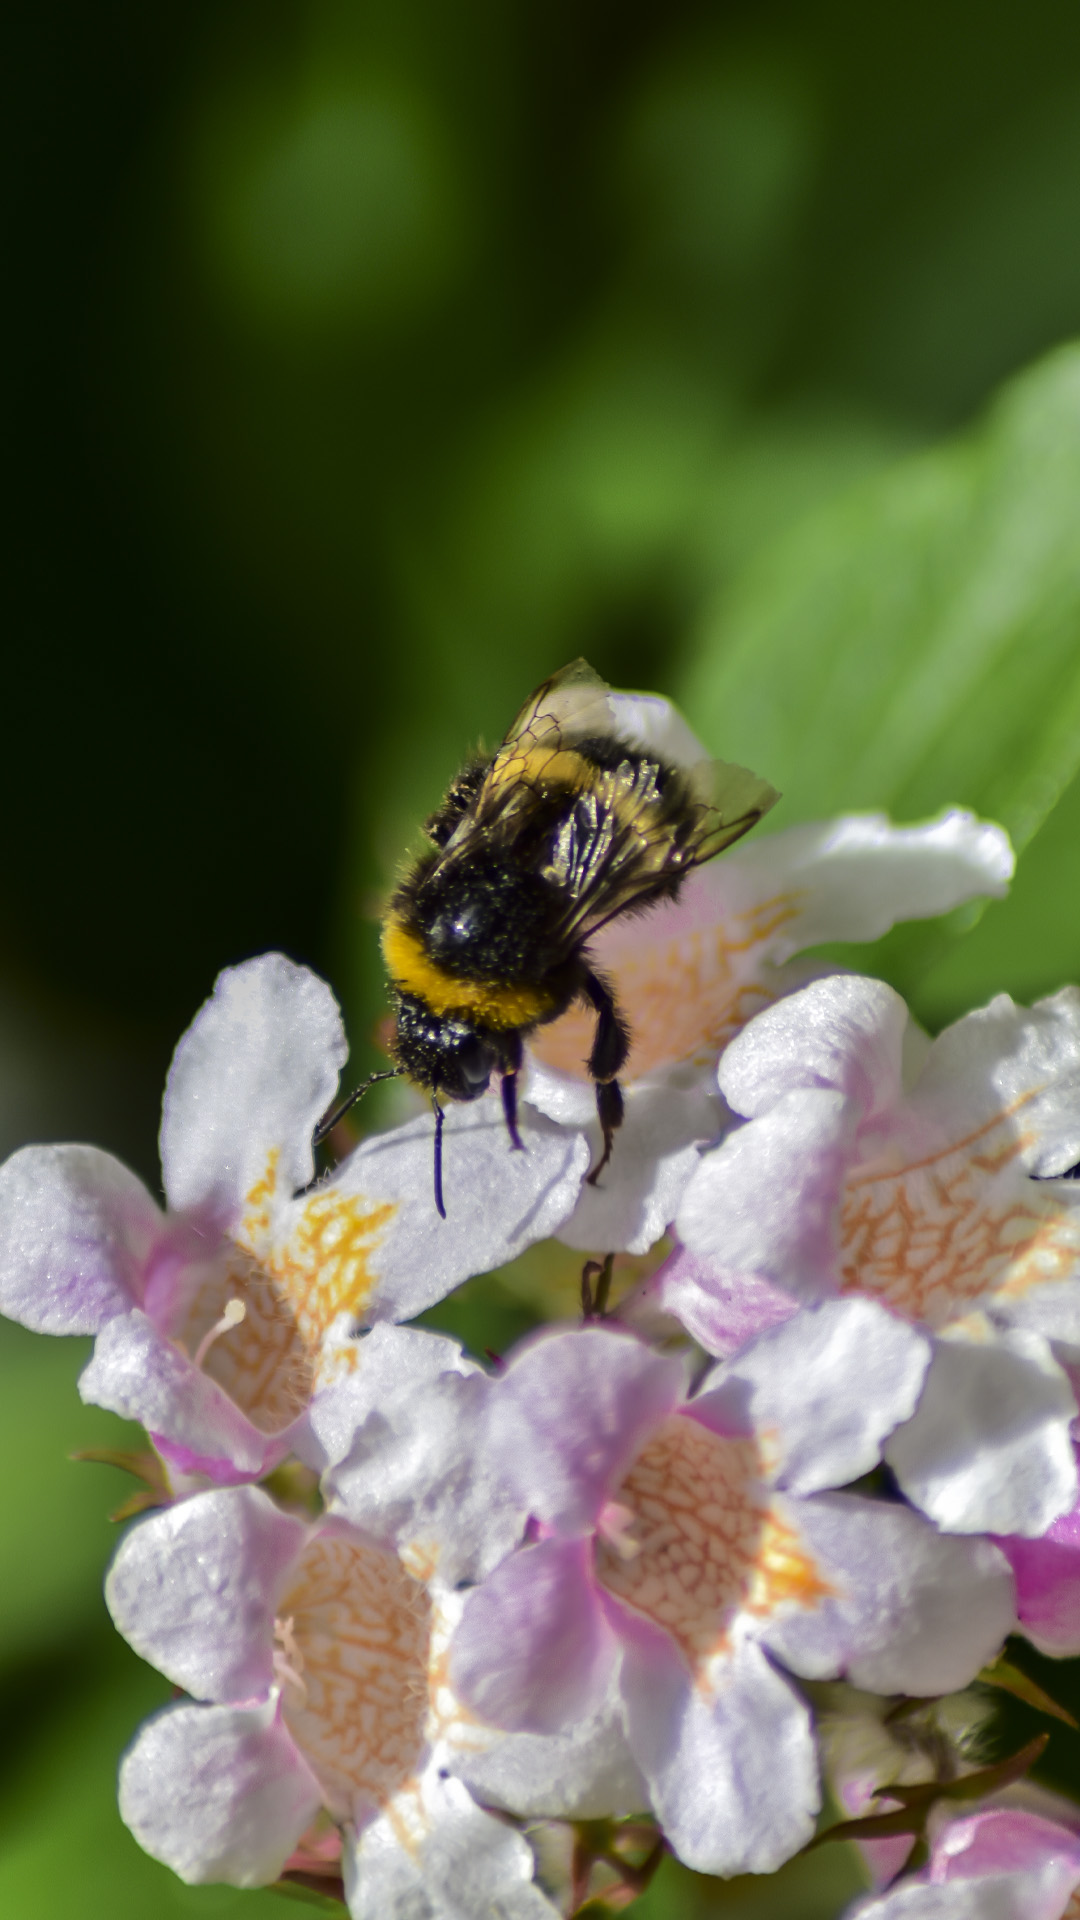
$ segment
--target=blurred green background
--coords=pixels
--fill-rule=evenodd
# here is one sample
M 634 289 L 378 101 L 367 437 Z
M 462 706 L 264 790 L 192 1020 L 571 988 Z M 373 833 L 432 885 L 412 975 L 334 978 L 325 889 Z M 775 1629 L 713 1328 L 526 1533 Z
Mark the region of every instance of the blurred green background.
M 14 1 L 4 73 L 5 394 L 3 867 L 0 885 L 0 1144 L 86 1136 L 118 1151 L 156 1185 L 155 1116 L 170 1049 L 223 964 L 278 946 L 329 975 L 348 1010 L 359 1071 L 382 1008 L 372 913 L 399 853 L 468 744 L 498 736 L 533 683 L 580 651 L 613 681 L 676 693 L 713 749 L 747 761 L 786 789 L 776 826 L 838 807 L 884 805 L 911 819 L 958 800 L 1004 818 L 1025 852 L 1010 902 L 892 937 L 872 957 L 934 1026 L 1003 986 L 1026 998 L 1080 975 L 1080 365 L 1067 343 L 1080 329 L 1080 12 L 1048 0 L 915 0 L 892 10 L 841 0 L 672 0 L 663 8 L 633 0 L 394 0 Z M 120 1476 L 65 1457 L 116 1432 L 73 1394 L 81 1353 L 2 1326 L 0 1912 L 26 1920 L 289 1911 L 275 1895 L 186 1890 L 138 1853 L 111 1811 L 116 1754 L 163 1689 L 111 1636 L 99 1596 Z M 815 1879 L 727 1891 L 725 1913 L 824 1920 L 855 1884 L 836 1858 Z M 718 1892 L 670 1869 L 639 1911 L 654 1916 L 717 1911 Z M 1058 1732 L 1048 1777 L 1079 1782 L 1075 1736 Z

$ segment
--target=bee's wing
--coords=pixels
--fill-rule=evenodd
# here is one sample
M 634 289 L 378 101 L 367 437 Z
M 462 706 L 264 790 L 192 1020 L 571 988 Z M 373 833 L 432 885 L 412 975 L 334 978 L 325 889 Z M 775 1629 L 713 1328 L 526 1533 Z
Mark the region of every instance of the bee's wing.
M 674 806 L 658 787 L 656 766 L 646 760 L 633 769 L 628 765 L 603 775 L 568 813 L 554 846 L 548 876 L 566 897 L 563 933 L 567 939 L 583 939 L 620 913 L 663 897 L 680 874 L 708 860 L 750 830 L 779 797 L 775 789 L 748 770 L 725 763 L 702 762 L 687 773 L 690 796 Z
M 554 674 L 537 689 L 519 713 L 492 760 L 482 784 L 464 819 L 447 844 L 445 857 L 452 859 L 468 851 L 479 833 L 512 833 L 521 815 L 528 810 L 530 799 L 551 772 L 551 763 L 569 737 L 604 736 L 615 732 L 609 697 L 610 688 L 581 657 Z
M 608 697 L 610 688 L 582 657 L 577 659 L 542 683 L 521 710 L 495 756 L 487 784 L 500 786 L 519 777 L 519 770 L 527 756 L 542 748 L 557 749 L 568 735 L 611 734 L 614 730 L 613 714 Z

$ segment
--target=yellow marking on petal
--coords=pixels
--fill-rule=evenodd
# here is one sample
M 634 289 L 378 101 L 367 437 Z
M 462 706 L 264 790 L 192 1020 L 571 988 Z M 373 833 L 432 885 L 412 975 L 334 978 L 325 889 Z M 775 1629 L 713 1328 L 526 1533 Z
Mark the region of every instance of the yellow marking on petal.
M 628 1065 L 621 1078 L 629 1081 L 661 1067 L 683 1062 L 706 1063 L 714 1060 L 749 1020 L 777 997 L 764 975 L 762 950 L 801 910 L 801 896 L 790 893 L 729 916 L 716 925 L 675 934 L 664 943 L 649 937 L 648 921 L 635 928 L 635 937 L 620 935 L 597 946 L 596 961 L 614 986 L 618 1002 L 630 1025 L 632 1042 Z M 577 1006 L 535 1036 L 531 1046 L 546 1066 L 586 1079 L 585 1063 L 592 1044 L 596 1016 Z
M 1017 1115 L 1041 1089 L 1034 1090 L 972 1132 L 914 1161 L 903 1161 L 896 1149 L 857 1169 L 845 1183 L 841 1219 L 843 1291 L 877 1296 L 906 1317 L 939 1328 L 963 1318 L 972 1302 L 987 1294 L 1013 1299 L 1035 1286 L 1071 1277 L 1080 1261 L 1080 1223 L 1045 1184 L 1029 1179 L 1018 1162 L 1032 1141 L 1015 1123 Z
M 1072 1894 L 1066 1907 L 1063 1912 L 1060 1920 L 1080 1920 L 1080 1888 L 1077 1888 Z
M 332 1810 L 347 1816 L 356 1793 L 383 1809 L 413 1781 L 422 1762 L 428 1712 L 428 1672 L 432 1609 L 426 1589 L 405 1570 L 394 1554 L 335 1533 L 321 1533 L 307 1543 L 281 1605 L 279 1626 L 287 1631 L 287 1659 L 303 1683 L 303 1691 L 286 1683 L 282 1711 L 290 1731 L 320 1782 Z
M 498 1031 L 525 1028 L 542 1019 L 556 1003 L 554 996 L 540 987 L 504 984 L 496 979 L 465 978 L 447 972 L 428 956 L 419 937 L 392 915 L 384 923 L 381 939 L 387 972 L 395 987 L 420 999 L 435 1015 L 472 1020 Z
M 610 1592 L 672 1635 L 699 1680 L 705 1681 L 708 1662 L 728 1647 L 730 1628 L 738 1611 L 766 1618 L 787 1602 L 809 1608 L 830 1591 L 795 1531 L 777 1515 L 761 1478 L 762 1458 L 754 1438 L 718 1436 L 685 1414 L 670 1417 L 657 1428 L 634 1461 L 611 1506 L 618 1539 L 600 1536 L 596 1545 L 597 1576 Z M 623 1549 L 632 1521 L 636 1551 L 628 1556 Z
M 237 1237 L 220 1260 L 209 1264 L 175 1335 L 262 1432 L 278 1432 L 299 1415 L 311 1398 L 325 1335 L 339 1313 L 360 1314 L 376 1282 L 370 1263 L 396 1211 L 395 1203 L 370 1204 L 363 1195 L 348 1195 L 331 1186 L 316 1190 L 300 1203 L 277 1193 L 278 1153 L 269 1154 L 266 1172 L 249 1192 Z M 235 1302 L 227 1338 L 221 1338 L 231 1302 Z

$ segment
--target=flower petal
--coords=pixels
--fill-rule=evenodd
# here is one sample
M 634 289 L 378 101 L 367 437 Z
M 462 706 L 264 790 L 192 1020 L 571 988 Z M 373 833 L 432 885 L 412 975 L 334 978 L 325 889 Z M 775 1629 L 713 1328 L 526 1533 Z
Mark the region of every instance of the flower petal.
M 900 1094 L 902 1049 L 908 1014 L 902 998 L 883 982 L 854 975 L 833 975 L 814 981 L 756 1016 L 726 1050 L 719 1068 L 721 1090 L 735 1112 L 752 1119 L 768 1113 L 785 1094 L 812 1088 L 839 1093 L 858 1105 L 860 1119 L 891 1107 Z
M 1004 992 L 948 1027 L 933 1041 L 911 1102 L 931 1122 L 962 1136 L 997 1118 L 1016 1115 L 1020 1165 L 1041 1178 L 1064 1172 L 1080 1160 L 1080 988 L 1068 987 L 1030 1007 L 1019 1006 Z
M 951 1821 L 934 1836 L 929 1869 L 877 1899 L 859 1903 L 851 1912 L 861 1920 L 1060 1920 L 1080 1879 L 1080 1853 L 1074 1833 L 1030 1812 L 992 1806 L 966 1819 Z
M 767 1115 L 730 1135 L 720 1148 L 703 1156 L 684 1193 L 676 1218 L 676 1232 L 688 1248 L 707 1262 L 721 1287 L 751 1274 L 808 1301 L 836 1292 L 840 1189 L 853 1150 L 855 1111 L 840 1092 L 809 1090 L 785 1094 Z
M 141 1295 L 141 1275 L 155 1241 L 164 1233 L 164 1219 L 141 1181 L 114 1157 L 88 1145 L 28 1146 L 13 1154 L 0 1168 L 0 1313 L 37 1331 L 56 1334 L 95 1333 L 110 1317 L 127 1311 Z
M 256 1707 L 172 1706 L 144 1725 L 121 1765 L 119 1784 L 120 1814 L 142 1848 L 188 1883 L 224 1882 L 241 1888 L 265 1885 L 277 1879 L 294 1847 L 321 1804 L 321 1791 L 277 1716 L 276 1698 Z
M 931 1885 L 920 1880 L 904 1881 L 881 1896 L 858 1902 L 848 1912 L 844 1920 L 1061 1920 L 1064 1908 L 1056 1896 L 1057 1873 L 1052 1875 L 1053 1892 L 1048 1895 L 1039 1875 L 1013 1874 Z
M 883 1440 L 914 1411 L 930 1360 L 930 1342 L 871 1301 L 853 1299 L 822 1303 L 764 1334 L 735 1359 L 715 1370 L 691 1406 L 701 1418 L 725 1407 L 742 1410 L 751 1427 L 766 1436 L 776 1483 L 800 1495 L 843 1485 L 869 1471 L 880 1459 Z
M 656 1814 L 678 1857 L 698 1872 L 723 1875 L 772 1872 L 811 1837 L 820 1798 L 810 1712 L 755 1645 L 743 1641 L 722 1664 L 712 1688 L 694 1682 L 665 1634 L 642 1630 L 631 1635 L 623 1662 L 629 1741 L 647 1780 Z
M 485 1805 L 498 1807 L 521 1816 L 574 1820 L 624 1816 L 645 1811 L 649 1806 L 648 1789 L 628 1746 L 617 1685 L 610 1688 L 608 1699 L 593 1715 L 562 1735 L 504 1734 L 477 1752 L 466 1752 L 449 1760 L 451 1769 Z
M 280 1192 L 291 1193 L 308 1185 L 314 1174 L 312 1133 L 334 1097 L 347 1049 L 340 1013 L 330 988 L 308 969 L 274 952 L 221 972 L 213 992 L 176 1048 L 166 1087 L 161 1134 L 161 1150 L 165 1187 L 171 1209 L 204 1212 L 221 1226 L 236 1220 L 246 1199 L 274 1167 Z
M 760 1334 L 801 1312 L 798 1302 L 788 1292 L 755 1275 L 734 1275 L 727 1273 L 716 1259 L 695 1254 L 680 1244 L 638 1293 L 620 1303 L 620 1316 L 635 1326 L 639 1309 L 646 1322 L 651 1308 L 678 1319 L 706 1352 L 723 1358 L 737 1353 Z
M 358 1363 L 352 1376 L 315 1402 L 312 1419 L 317 1434 L 325 1431 L 348 1424 L 347 1451 L 327 1472 L 322 1488 L 331 1509 L 412 1560 L 417 1555 L 448 1586 L 481 1578 L 516 1544 L 528 1515 L 508 1484 L 495 1448 L 485 1445 L 493 1383 L 489 1376 L 465 1361 L 457 1344 L 432 1333 L 382 1324 L 354 1347 Z
M 713 1089 L 705 1086 L 675 1087 L 643 1081 L 626 1089 L 624 1122 L 616 1133 L 611 1159 L 595 1185 L 583 1184 L 575 1209 L 556 1235 L 564 1244 L 585 1250 L 648 1252 L 674 1218 L 686 1186 L 700 1163 L 700 1143 L 715 1138 L 722 1125 L 722 1107 Z M 595 1164 L 601 1151 L 600 1131 L 594 1121 L 589 1132 Z
M 491 1414 L 492 1445 L 530 1514 L 568 1534 L 591 1530 L 605 1500 L 612 1494 L 649 1431 L 680 1402 L 686 1377 L 683 1361 L 660 1356 L 629 1333 L 596 1326 L 542 1333 L 524 1344 L 497 1383 Z
M 804 1501 L 783 1501 L 781 1510 L 804 1541 L 829 1591 L 811 1607 L 786 1609 L 765 1626 L 763 1640 L 793 1671 L 809 1678 L 831 1678 L 845 1673 L 855 1685 L 878 1693 L 940 1694 L 965 1686 L 997 1651 L 1015 1624 L 1013 1582 L 1003 1557 L 986 1541 L 942 1537 L 903 1506 L 844 1494 L 821 1494 Z
M 977 1343 L 957 1338 L 937 1341 L 921 1401 L 914 1416 L 890 1438 L 884 1453 L 907 1497 L 940 1527 L 951 1532 L 1038 1535 L 1077 1501 L 1077 1465 L 1069 1431 L 1077 1407 L 1069 1382 L 1040 1335 L 1014 1330 Z
M 454 1692 L 486 1722 L 513 1731 L 557 1733 L 591 1717 L 603 1704 L 617 1650 L 591 1580 L 591 1541 L 549 1539 L 511 1554 L 469 1597 L 451 1647 L 450 1682 Z
M 358 1196 L 367 1209 L 390 1209 L 389 1219 L 369 1262 L 373 1281 L 366 1303 L 356 1309 L 361 1320 L 409 1319 L 441 1299 L 466 1278 L 508 1262 L 533 1243 L 554 1234 L 573 1210 L 589 1161 L 589 1146 L 582 1132 L 569 1132 L 523 1107 L 519 1125 L 526 1152 L 512 1152 L 497 1094 L 468 1105 L 452 1104 L 445 1111 L 443 1174 L 446 1219 L 439 1218 L 433 1199 L 433 1121 L 425 1116 L 365 1141 L 338 1170 L 333 1183 L 319 1190 L 319 1197 Z
M 217 1382 L 199 1369 L 154 1326 L 140 1309 L 110 1319 L 97 1336 L 94 1352 L 78 1383 L 83 1401 L 101 1406 L 144 1425 L 164 1451 L 184 1469 L 204 1472 L 221 1483 L 262 1476 L 287 1455 L 294 1441 L 294 1426 L 269 1436 L 257 1429 Z
M 758 896 L 791 888 L 797 908 L 769 944 L 769 958 L 777 965 L 809 947 L 829 941 L 875 941 L 898 922 L 936 916 L 970 899 L 1004 897 L 1016 863 L 1006 832 L 962 809 L 950 809 L 934 820 L 916 826 L 897 827 L 883 814 L 855 814 L 760 837 L 724 862 L 730 888 L 736 864 L 744 887 L 750 882 Z
M 463 1784 L 428 1771 L 412 1794 L 396 1796 L 386 1813 L 364 1827 L 342 1854 L 348 1903 L 353 1920 L 477 1920 L 480 1915 L 498 1915 L 500 1920 L 557 1920 L 557 1912 L 534 1882 L 534 1859 L 525 1837 L 475 1805 Z
M 106 1601 L 116 1626 L 137 1652 L 174 1682 L 201 1700 L 249 1700 L 265 1693 L 273 1683 L 274 1616 L 280 1583 L 305 1541 L 305 1524 L 283 1512 L 260 1489 L 244 1487 L 197 1494 L 138 1523 L 120 1545 L 106 1581 Z
M 1015 1536 L 998 1537 L 996 1542 L 1012 1566 L 1017 1588 L 1017 1613 L 1022 1633 L 1042 1652 L 1057 1659 L 1080 1656 L 1080 1505 L 1054 1521 L 1043 1537 L 1031 1539 Z

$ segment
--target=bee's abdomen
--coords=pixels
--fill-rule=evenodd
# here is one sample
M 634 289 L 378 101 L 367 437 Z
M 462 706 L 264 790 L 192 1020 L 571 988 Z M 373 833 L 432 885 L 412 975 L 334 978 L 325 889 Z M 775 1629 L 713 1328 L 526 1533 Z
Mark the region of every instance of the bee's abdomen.
M 467 976 L 449 971 L 431 955 L 423 936 L 392 912 L 383 924 L 382 949 L 390 981 L 397 991 L 419 1000 L 437 1016 L 468 1021 L 500 1033 L 532 1027 L 550 1016 L 559 1003 L 559 996 L 550 989 L 535 983 L 509 981 L 493 973 Z

